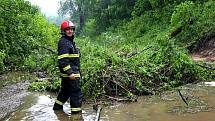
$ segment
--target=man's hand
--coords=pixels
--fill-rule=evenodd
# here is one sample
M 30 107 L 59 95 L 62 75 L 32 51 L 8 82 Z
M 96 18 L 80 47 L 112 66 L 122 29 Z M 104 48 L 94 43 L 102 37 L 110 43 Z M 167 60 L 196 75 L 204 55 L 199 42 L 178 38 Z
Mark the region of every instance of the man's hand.
M 73 73 L 69 75 L 69 79 L 72 80 L 76 80 L 76 79 Z

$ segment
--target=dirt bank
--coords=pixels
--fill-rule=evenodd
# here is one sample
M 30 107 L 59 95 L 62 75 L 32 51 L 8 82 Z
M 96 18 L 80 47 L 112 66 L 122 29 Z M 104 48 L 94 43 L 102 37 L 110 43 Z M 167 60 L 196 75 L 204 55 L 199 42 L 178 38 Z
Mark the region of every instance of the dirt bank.
M 196 61 L 201 61 L 210 62 L 214 62 L 215 60 L 215 37 L 213 37 L 209 39 L 206 39 L 197 45 L 196 49 L 194 49 L 194 51 L 192 55 L 193 59 Z
M 29 81 L 25 81 L 23 82 L 18 82 L 18 83 L 6 86 L 0 89 L 0 98 L 1 96 L 0 101 L 0 120 L 1 120 L 10 114 L 18 109 L 24 102 L 23 100 L 26 95 L 31 94 L 25 90 L 27 90 L 27 89 L 30 85 Z

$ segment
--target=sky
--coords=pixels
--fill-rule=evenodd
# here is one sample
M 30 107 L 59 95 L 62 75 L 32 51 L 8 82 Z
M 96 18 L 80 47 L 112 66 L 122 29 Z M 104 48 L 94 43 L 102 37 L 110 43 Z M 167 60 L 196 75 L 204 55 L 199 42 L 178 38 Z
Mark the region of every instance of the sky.
M 41 8 L 41 12 L 45 14 L 47 16 L 57 16 L 57 11 L 59 6 L 58 3 L 60 0 L 27 0 L 25 1 L 29 1 L 34 5 L 36 5 L 40 7 Z

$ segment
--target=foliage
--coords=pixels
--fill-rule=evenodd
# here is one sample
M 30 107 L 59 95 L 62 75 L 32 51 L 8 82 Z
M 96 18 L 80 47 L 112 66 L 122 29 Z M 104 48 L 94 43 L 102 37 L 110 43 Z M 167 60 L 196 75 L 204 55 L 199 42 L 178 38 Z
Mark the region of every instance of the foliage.
M 61 85 L 61 81 L 58 79 L 52 82 L 48 80 L 44 80 L 38 79 L 34 81 L 29 88 L 29 90 L 41 92 L 46 91 L 58 91 Z
M 29 2 L 22 0 L 2 0 L 0 7 L 0 32 L 1 38 L 0 37 L 1 60 L 1 68 L 0 72 L 4 71 L 6 68 L 7 70 L 11 69 L 15 70 L 20 69 L 31 69 L 35 70 L 36 66 L 39 67 L 37 64 L 43 62 L 40 60 L 35 61 L 38 57 L 34 55 L 36 51 L 38 56 L 44 56 L 43 54 L 47 55 L 47 51 L 45 51 L 40 48 L 48 48 L 53 50 L 56 49 L 56 44 L 58 37 L 59 32 L 55 25 L 49 24 L 45 17 L 41 14 L 36 6 L 32 6 Z M 41 68 L 38 70 L 46 70 L 46 68 Z M 27 68 L 22 65 L 27 65 Z
M 24 63 L 22 67 L 22 69 L 27 70 L 31 72 L 40 71 L 44 71 L 49 72 L 47 73 L 53 75 L 57 73 L 56 71 L 57 69 L 57 59 L 56 55 L 51 54 L 46 52 L 44 53 L 38 53 L 37 51 L 33 51 L 29 56 L 25 58 Z M 41 51 L 45 51 L 40 49 L 39 49 Z
M 196 17 L 192 15 L 197 11 L 195 11 L 196 9 L 195 4 L 192 2 L 188 1 L 188 2 L 183 3 L 177 6 L 175 11 L 173 13 L 171 18 L 171 22 L 172 26 L 185 26 L 185 25 L 190 23 L 192 21 L 192 17 Z M 198 16 L 197 14 L 196 18 Z
M 30 53 L 30 49 L 31 41 L 30 42 L 26 36 L 27 36 L 25 31 L 28 25 L 30 25 L 31 17 L 38 11 L 36 7 L 31 7 L 30 3 L 26 3 L 22 0 L 15 1 L 13 0 L 5 0 L 1 1 L 0 9 L 1 9 L 0 13 L 1 19 L 0 17 L 1 28 L 0 32 L 1 36 L 1 42 L 0 44 L 1 50 L 4 50 L 6 55 L 4 61 L 6 66 L 12 65 L 18 65 L 26 55 Z
M 85 25 L 83 34 L 86 35 L 90 35 L 88 36 L 94 37 L 94 34 L 95 36 L 97 32 L 95 28 L 96 28 L 96 24 L 95 19 L 89 19 L 86 23 Z
M 81 69 L 82 69 L 81 71 L 83 75 L 84 75 L 81 82 L 83 86 L 82 85 L 83 93 L 86 95 L 90 95 L 92 91 L 93 92 L 95 96 L 101 88 L 100 85 L 101 82 L 98 82 L 101 80 L 97 80 L 96 76 L 97 76 L 99 70 L 101 70 L 105 67 L 108 60 L 105 59 L 110 58 L 111 58 L 111 54 L 103 47 L 100 47 L 97 45 L 92 44 L 89 40 L 89 39 L 85 38 L 87 39 L 81 39 L 77 40 L 79 46 L 80 44 L 81 48 Z
M 193 82 L 200 79 L 200 74 L 201 72 L 198 67 L 187 54 L 186 48 L 180 47 L 177 43 L 175 39 L 169 39 L 168 36 L 161 36 L 154 39 L 154 43 L 147 45 L 145 49 L 151 47 L 143 52 L 141 47 L 149 43 L 144 43 L 144 38 L 142 38 L 142 42 L 139 42 L 138 45 L 116 42 L 121 45 L 116 50 L 115 45 L 111 46 L 106 46 L 108 41 L 112 42 L 109 38 L 105 38 L 108 40 L 102 40 L 102 42 L 97 42 L 100 47 L 92 43 L 92 41 L 86 38 L 78 41 L 82 49 L 82 72 L 83 76 L 82 83 L 82 88 L 85 96 L 89 95 L 93 95 L 97 97 L 104 93 L 107 94 L 113 94 L 114 90 L 117 90 L 113 84 L 121 85 L 118 88 L 119 93 L 124 94 L 128 96 L 131 92 L 134 93 L 142 93 L 143 91 L 147 91 L 150 93 L 154 93 L 162 90 L 169 89 L 182 84 Z M 162 34 L 166 35 L 168 31 Z M 114 39 L 113 33 L 111 39 Z
M 1 72 L 5 70 L 4 62 L 3 61 L 6 55 L 5 55 L 4 51 L 0 51 L 0 68 Z
M 171 25 L 173 28 L 177 28 L 181 27 L 183 31 L 176 36 L 176 39 L 182 42 L 191 50 L 197 46 L 197 43 L 201 43 L 202 40 L 211 36 L 214 36 L 214 25 L 215 23 L 213 19 L 215 14 L 214 9 L 215 5 L 213 1 L 209 0 L 210 1 L 203 3 L 205 4 L 199 4 L 191 2 L 186 2 L 179 4 L 181 5 L 176 6 L 176 8 L 171 18 Z

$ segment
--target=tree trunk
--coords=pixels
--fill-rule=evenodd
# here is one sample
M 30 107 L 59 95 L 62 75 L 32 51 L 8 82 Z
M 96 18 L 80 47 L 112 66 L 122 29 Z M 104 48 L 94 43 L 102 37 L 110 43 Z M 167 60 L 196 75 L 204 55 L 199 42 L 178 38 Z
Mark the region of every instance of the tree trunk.
M 83 1 L 80 1 L 80 3 L 78 5 L 79 21 L 79 30 L 77 34 L 79 35 L 83 32 L 83 28 L 85 23 L 84 11 L 83 6 Z

